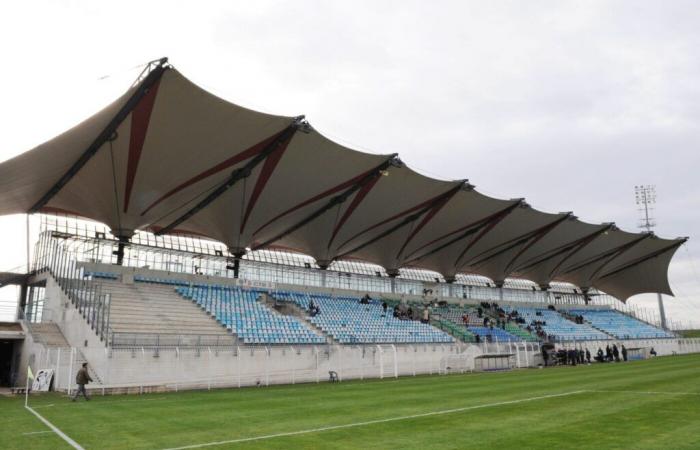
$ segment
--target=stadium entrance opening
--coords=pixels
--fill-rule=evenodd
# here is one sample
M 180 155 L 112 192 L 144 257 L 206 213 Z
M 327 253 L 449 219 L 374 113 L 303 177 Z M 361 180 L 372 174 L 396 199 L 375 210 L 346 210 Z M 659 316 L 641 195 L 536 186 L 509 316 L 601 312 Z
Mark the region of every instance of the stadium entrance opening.
M 11 379 L 14 344 L 15 341 L 11 340 L 0 340 L 0 386 L 5 387 L 9 387 L 13 384 Z

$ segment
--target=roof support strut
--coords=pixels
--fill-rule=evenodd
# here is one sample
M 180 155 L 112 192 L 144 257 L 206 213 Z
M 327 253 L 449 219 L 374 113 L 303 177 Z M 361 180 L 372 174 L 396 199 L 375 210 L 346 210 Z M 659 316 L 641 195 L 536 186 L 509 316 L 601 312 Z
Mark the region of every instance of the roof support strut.
M 571 267 L 568 267 L 558 275 L 563 275 L 572 273 L 592 264 L 603 261 L 602 263 L 589 277 L 589 281 L 594 279 L 609 263 L 615 259 L 641 242 L 653 236 L 653 234 L 649 232 L 642 234 L 631 241 L 594 256 L 588 260 Z
M 449 190 L 432 199 L 414 213 L 405 217 L 403 220 L 367 241 L 336 257 L 337 258 L 343 258 L 364 248 L 373 243 L 378 241 L 413 222 L 442 202 L 446 197 L 450 198 L 460 189 L 466 184 L 466 181 L 461 181 Z
M 225 181 L 185 213 L 173 221 L 168 225 L 159 230 L 154 234 L 159 235 L 166 234 L 208 206 L 241 180 L 247 178 L 252 172 L 254 168 L 265 160 L 276 150 L 289 143 L 297 130 L 308 125 L 303 116 L 299 116 L 258 154 L 242 167 L 234 169 Z
M 251 249 L 256 250 L 263 248 L 288 235 L 316 219 L 335 206 L 344 203 L 351 195 L 359 190 L 366 185 L 382 175 L 383 171 L 387 170 L 392 165 L 397 164 L 397 154 L 392 154 L 389 158 L 366 175 L 346 190 L 330 199 L 326 204 L 303 219 L 277 235 L 255 246 Z
M 651 253 L 647 255 L 643 256 L 620 267 L 616 268 L 612 271 L 601 276 L 599 279 L 602 279 L 614 275 L 618 273 L 636 266 L 645 262 L 646 261 L 678 247 L 685 243 L 689 239 L 686 237 L 681 239 L 680 239 L 665 247 Z
M 165 71 L 170 67 L 166 65 L 168 59 L 164 57 L 154 62 L 154 66 L 148 74 L 138 86 L 133 94 L 103 130 L 88 147 L 79 158 L 57 182 L 29 209 L 28 213 L 34 213 L 38 211 L 50 201 L 85 165 L 97 152 L 114 134 L 120 125 L 139 103 L 144 96 L 148 93 L 150 88 L 159 80 Z
M 528 270 L 551 259 L 568 252 L 564 259 L 565 260 L 583 248 L 598 236 L 613 227 L 612 223 L 604 224 L 597 230 L 574 241 L 569 242 L 557 248 L 551 249 L 550 251 L 537 255 L 526 261 L 522 265 L 512 268 L 516 272 L 520 272 Z M 562 263 L 560 262 L 557 267 Z
M 478 266 L 514 248 L 531 240 L 535 242 L 540 239 L 561 223 L 571 217 L 572 213 L 566 213 L 557 219 L 544 226 L 499 245 L 486 250 L 477 255 L 470 260 L 461 265 Z M 486 254 L 502 245 L 506 246 L 493 253 L 474 261 L 474 259 Z
M 486 227 L 497 223 L 501 220 L 517 207 L 522 204 L 522 200 L 518 199 L 507 207 L 489 216 L 478 220 L 440 237 L 435 239 L 419 248 L 414 250 L 412 254 L 408 255 L 410 259 L 405 263 L 409 264 L 434 254 L 453 244 L 463 240 Z M 421 250 L 447 237 L 455 235 L 458 231 L 460 234 L 456 236 L 425 253 L 415 257 L 412 257 Z

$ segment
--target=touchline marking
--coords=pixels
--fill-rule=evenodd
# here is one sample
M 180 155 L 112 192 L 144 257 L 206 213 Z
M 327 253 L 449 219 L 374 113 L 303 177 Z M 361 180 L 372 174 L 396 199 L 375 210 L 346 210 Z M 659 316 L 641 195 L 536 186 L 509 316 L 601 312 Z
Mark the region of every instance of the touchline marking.
M 35 435 L 48 433 L 52 433 L 54 431 L 50 430 L 45 430 L 43 431 L 39 431 L 22 433 L 22 435 L 26 435 L 24 436 L 31 435 Z
M 165 449 L 163 450 L 184 450 L 221 445 L 255 441 L 306 434 L 364 426 L 384 423 L 419 418 L 448 414 L 478 409 L 528 402 L 540 400 L 574 395 L 584 393 L 589 391 L 583 390 L 574 391 L 515 400 L 484 404 L 430 412 L 382 419 L 316 428 L 297 431 L 280 433 L 236 439 L 183 446 Z
M 636 394 L 659 395 L 700 395 L 700 392 L 673 392 L 651 391 L 640 391 L 618 390 L 590 390 L 587 392 L 600 393 L 623 393 Z
M 77 450 L 83 450 L 85 449 L 75 441 L 68 436 L 50 422 L 29 406 L 25 406 L 25 408 L 35 415 L 38 418 L 46 425 L 55 433 L 70 445 Z

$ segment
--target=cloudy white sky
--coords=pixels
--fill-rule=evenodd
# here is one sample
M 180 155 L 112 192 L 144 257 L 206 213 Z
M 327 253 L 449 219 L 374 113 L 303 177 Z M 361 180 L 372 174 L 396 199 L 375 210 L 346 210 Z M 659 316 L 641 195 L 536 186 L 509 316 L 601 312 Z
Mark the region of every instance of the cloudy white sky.
M 0 161 L 15 156 L 69 128 L 107 104 L 131 83 L 141 63 L 163 56 L 196 83 L 226 99 L 258 110 L 287 115 L 304 114 L 318 130 L 341 143 L 378 154 L 397 152 L 412 168 L 437 178 L 453 179 L 468 178 L 480 191 L 501 198 L 524 197 L 536 208 L 552 212 L 571 210 L 587 222 L 615 221 L 623 229 L 636 230 L 638 215 L 633 197 L 635 184 L 657 185 L 657 233 L 664 237 L 691 236 L 690 242 L 678 251 L 669 273 L 677 297 L 666 302 L 671 318 L 700 324 L 700 185 L 697 174 L 700 162 L 700 5 L 694 1 L 411 1 L 175 2 L 85 2 L 5 2 L 0 10 L 0 40 L 3 44 L 0 75 Z M 24 217 L 0 217 L 0 270 L 22 264 L 24 256 Z M 654 297 L 638 296 L 631 303 L 653 306 Z M 0 299 L 15 298 L 14 290 L 0 290 Z

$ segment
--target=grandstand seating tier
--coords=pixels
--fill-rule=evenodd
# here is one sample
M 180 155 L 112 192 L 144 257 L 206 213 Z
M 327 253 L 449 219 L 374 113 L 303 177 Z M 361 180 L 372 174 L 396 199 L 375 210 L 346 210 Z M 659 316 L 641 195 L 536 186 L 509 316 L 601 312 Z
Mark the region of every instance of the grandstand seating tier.
M 640 339 L 663 338 L 670 338 L 674 337 L 672 334 L 646 323 L 633 318 L 617 311 L 611 310 L 571 309 L 567 311 L 571 314 L 583 316 L 584 320 L 589 323 L 594 327 L 619 339 Z
M 455 341 L 452 337 L 430 325 L 412 320 L 400 320 L 392 316 L 392 310 L 388 309 L 384 316 L 380 301 L 370 300 L 368 304 L 360 304 L 360 297 L 339 297 L 333 298 L 326 295 L 305 293 L 289 291 L 279 291 L 274 294 L 277 299 L 288 301 L 307 311 L 311 300 L 320 308 L 320 313 L 312 317 L 308 315 L 308 320 L 339 343 L 351 344 L 356 343 L 450 343 Z
M 588 324 L 577 324 L 567 319 L 558 312 L 546 308 L 516 307 L 509 305 L 504 305 L 503 308 L 507 313 L 516 309 L 520 317 L 524 318 L 527 324 L 531 324 L 535 321 L 540 321 L 544 323 L 541 327 L 544 332 L 549 336 L 553 336 L 555 340 L 563 341 L 610 340 L 610 336 L 592 327 Z

